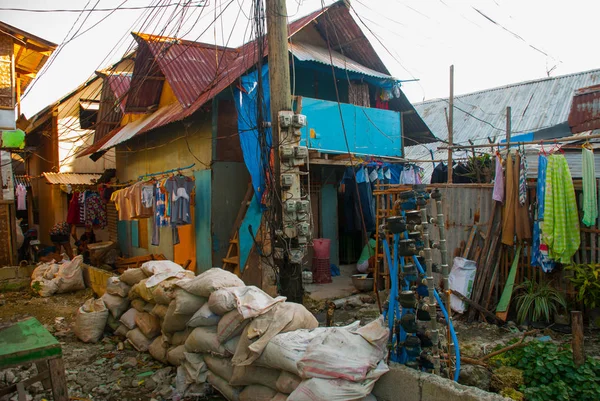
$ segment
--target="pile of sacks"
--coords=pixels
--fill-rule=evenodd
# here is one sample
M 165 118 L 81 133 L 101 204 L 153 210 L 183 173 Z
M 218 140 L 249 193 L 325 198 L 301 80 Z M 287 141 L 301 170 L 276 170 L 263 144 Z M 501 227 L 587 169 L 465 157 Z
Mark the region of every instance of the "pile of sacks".
M 79 255 L 71 260 L 64 260 L 59 263 L 52 262 L 39 264 L 32 273 L 30 286 L 35 293 L 43 297 L 51 296 L 57 293 L 63 293 L 72 292 L 85 289 L 85 285 L 82 268 L 83 256 Z
M 273 298 L 255 286 L 246 286 L 237 276 L 216 267 L 196 276 L 170 261 L 150 261 L 139 268 L 129 269 L 119 278 L 109 278 L 106 294 L 99 300 L 90 300 L 79 310 L 76 326 L 84 325 L 89 330 L 90 323 L 82 321 L 95 315 L 106 323 L 115 334 L 124 337 L 137 351 L 148 352 L 157 360 L 177 367 L 176 392 L 180 397 L 204 395 L 209 384 L 230 401 L 268 401 L 367 400 L 376 380 L 388 370 L 385 360 L 388 332 L 380 319 L 360 328 L 358 323 L 339 328 L 319 328 L 317 320 L 303 305 L 285 302 L 285 297 Z M 82 330 L 76 328 L 76 334 L 84 341 L 97 341 L 103 333 L 80 336 Z

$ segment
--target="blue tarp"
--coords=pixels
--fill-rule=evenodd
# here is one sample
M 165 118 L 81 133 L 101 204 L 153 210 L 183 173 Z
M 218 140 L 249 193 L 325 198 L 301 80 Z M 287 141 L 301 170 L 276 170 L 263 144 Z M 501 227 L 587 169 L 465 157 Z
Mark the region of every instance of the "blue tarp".
M 243 91 L 238 88 L 235 89 L 235 102 L 238 115 L 238 125 L 239 137 L 245 163 L 250 174 L 256 197 L 260 205 L 265 186 L 265 170 L 263 166 L 268 165 L 270 152 L 263 152 L 260 147 L 259 134 L 257 127 L 258 87 L 258 72 L 257 70 L 241 77 L 241 84 Z M 268 72 L 268 65 L 264 65 L 261 72 L 263 85 L 263 114 L 265 121 L 269 122 L 271 120 L 270 111 L 270 98 Z M 271 142 L 271 129 L 267 128 L 265 132 L 267 144 L 270 150 Z

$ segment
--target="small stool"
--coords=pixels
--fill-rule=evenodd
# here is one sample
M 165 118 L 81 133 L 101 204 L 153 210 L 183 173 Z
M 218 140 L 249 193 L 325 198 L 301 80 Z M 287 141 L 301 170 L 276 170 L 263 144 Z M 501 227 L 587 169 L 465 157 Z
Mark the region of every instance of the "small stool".
M 69 401 L 61 346 L 55 337 L 51 335 L 37 319 L 29 318 L 2 329 L 0 329 L 0 370 L 12 367 L 35 363 L 38 370 L 37 375 L 21 382 L 0 389 L 0 397 L 11 393 L 18 392 L 18 401 L 26 401 L 25 388 L 34 383 L 41 382 L 46 389 L 51 388 L 54 401 Z

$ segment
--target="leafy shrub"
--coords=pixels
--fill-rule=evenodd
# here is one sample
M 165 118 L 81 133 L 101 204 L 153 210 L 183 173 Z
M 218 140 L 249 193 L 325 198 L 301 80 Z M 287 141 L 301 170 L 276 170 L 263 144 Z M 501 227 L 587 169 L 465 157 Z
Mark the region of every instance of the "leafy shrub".
M 562 348 L 552 343 L 533 341 L 523 347 L 506 352 L 502 358 L 491 358 L 496 361 L 523 370 L 524 384 L 521 389 L 528 401 L 596 401 L 600 400 L 600 361 L 590 358 L 586 360 L 585 364 L 576 368 L 572 359 L 572 351 L 567 348 Z

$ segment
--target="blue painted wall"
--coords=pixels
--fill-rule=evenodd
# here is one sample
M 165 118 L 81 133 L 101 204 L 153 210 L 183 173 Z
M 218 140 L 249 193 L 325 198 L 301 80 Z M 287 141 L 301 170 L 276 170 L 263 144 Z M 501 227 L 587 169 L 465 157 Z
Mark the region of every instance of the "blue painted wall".
M 302 129 L 302 144 L 312 149 L 321 150 L 325 152 L 332 152 L 347 153 L 349 148 L 350 152 L 360 154 L 401 157 L 402 153 L 401 143 L 402 139 L 400 113 L 394 111 L 371 108 L 366 108 L 342 103 L 341 106 L 348 146 L 346 144 L 337 102 L 328 101 L 310 98 L 302 98 L 302 113 L 307 116 L 307 126 Z
M 331 240 L 330 253 L 330 263 L 339 266 L 339 239 L 338 216 L 338 199 L 337 190 L 335 186 L 331 184 L 326 184 L 321 188 L 320 221 L 322 237 L 327 238 Z
M 212 171 L 208 169 L 194 172 L 195 184 L 195 219 L 196 241 L 197 274 L 212 268 L 212 248 L 211 227 L 212 223 L 211 216 L 211 193 Z
M 240 226 L 239 233 L 240 259 L 240 270 L 243 272 L 247 259 L 254 244 L 252 236 L 250 234 L 249 229 L 250 225 L 255 238 L 260 225 L 262 217 L 262 210 L 257 198 L 253 196 L 247 211 Z

